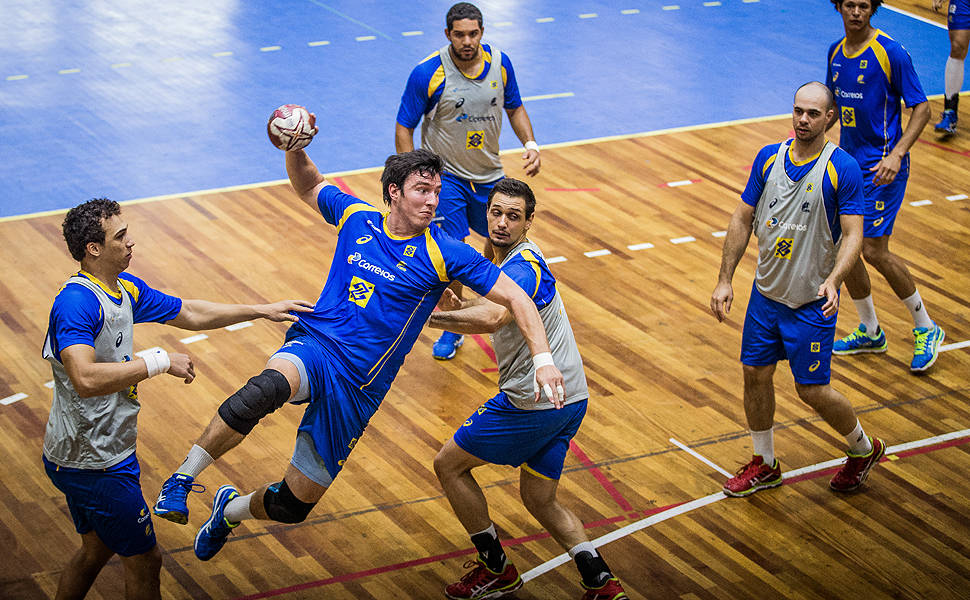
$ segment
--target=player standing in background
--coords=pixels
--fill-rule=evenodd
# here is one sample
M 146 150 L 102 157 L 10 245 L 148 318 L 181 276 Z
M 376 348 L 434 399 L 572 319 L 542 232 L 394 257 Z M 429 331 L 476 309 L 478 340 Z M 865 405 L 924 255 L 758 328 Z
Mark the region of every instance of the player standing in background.
M 719 322 L 727 318 L 733 299 L 732 278 L 753 230 L 758 239 L 759 259 L 743 328 L 741 355 L 744 378 L 744 408 L 753 443 L 753 458 L 723 485 L 725 495 L 744 496 L 782 484 L 781 467 L 774 454 L 773 423 L 775 408 L 773 377 L 778 360 L 788 360 L 799 398 L 811 407 L 848 442 L 848 460 L 829 483 L 833 491 L 850 492 L 862 486 L 872 468 L 886 452 L 883 440 L 866 436 L 849 400 L 830 385 L 830 367 L 841 281 L 858 257 L 862 243 L 862 177 L 858 164 L 847 153 L 825 139 L 824 133 L 835 109 L 831 92 L 819 81 L 800 86 L 794 97 L 793 118 L 794 140 L 767 146 L 758 153 L 740 202 L 733 215 L 725 239 L 718 281 L 709 304 Z
M 905 262 L 889 250 L 889 244 L 894 224 L 904 196 L 910 168 L 909 150 L 929 120 L 930 110 L 910 56 L 902 45 L 871 25 L 870 20 L 883 0 L 831 0 L 843 20 L 845 37 L 830 46 L 827 56 L 827 85 L 834 95 L 838 110 L 828 126 L 840 119 L 840 146 L 856 159 L 863 172 L 865 205 L 862 259 L 858 259 L 845 278 L 845 285 L 857 309 L 861 323 L 851 334 L 835 343 L 833 351 L 836 355 L 887 351 L 887 337 L 879 326 L 871 294 L 871 283 L 865 262 L 875 267 L 910 311 L 914 322 L 914 353 L 910 368 L 913 373 L 926 372 L 934 363 L 944 336 L 944 330 L 932 321 Z M 913 111 L 904 131 L 901 122 L 901 100 Z
M 963 84 L 964 74 L 964 63 L 970 41 L 970 0 L 949 0 L 947 21 L 950 44 L 950 53 L 945 66 L 945 87 L 944 108 L 940 122 L 935 125 L 935 130 L 948 135 L 955 134 L 958 120 L 958 110 L 959 94 Z M 939 11 L 946 0 L 933 0 L 932 6 L 934 11 Z
M 445 166 L 441 174 L 442 188 L 435 223 L 457 240 L 464 240 L 469 234 L 469 228 L 486 238 L 485 255 L 490 258 L 485 211 L 488 194 L 493 185 L 504 176 L 499 156 L 499 140 L 504 110 L 514 131 L 527 150 L 523 156 L 525 174 L 535 176 L 540 170 L 539 148 L 534 138 L 531 122 L 520 97 L 513 67 L 507 55 L 492 44 L 482 44 L 483 20 L 481 11 L 471 3 L 461 2 L 451 7 L 447 13 L 445 35 L 450 43 L 423 60 L 411 73 L 401 100 L 395 128 L 395 146 L 398 153 L 414 150 L 414 129 L 422 121 L 422 146 L 441 156 Z M 433 356 L 441 361 L 451 359 L 463 342 L 463 335 L 445 331 L 434 344 Z M 457 283 L 452 289 L 461 297 L 462 287 Z
M 140 409 L 137 384 L 165 372 L 191 383 L 196 373 L 188 355 L 156 349 L 139 359 L 133 352 L 133 323 L 159 322 L 190 330 L 211 329 L 258 317 L 276 321 L 297 321 L 292 311 L 310 311 L 307 303 L 290 301 L 254 306 L 218 304 L 200 300 L 183 300 L 157 291 L 138 278 L 124 272 L 130 264 L 133 244 L 117 203 L 100 197 L 81 204 L 67 212 L 62 232 L 73 258 L 80 262 L 81 270 L 66 281 L 54 300 L 42 356 L 51 363 L 54 377 L 53 399 L 44 439 L 43 461 L 48 477 L 64 495 L 82 545 L 58 579 L 57 600 L 84 598 L 106 561 L 119 553 L 125 571 L 125 598 L 158 598 L 161 560 L 150 515 L 140 488 L 140 469 L 136 454 L 137 415 Z
M 504 307 L 480 298 L 462 302 L 448 290 L 441 310 L 431 314 L 430 326 L 470 333 L 492 333 L 499 370 L 499 393 L 474 412 L 435 457 L 435 471 L 450 503 L 479 553 L 476 560 L 465 564 L 472 569 L 457 582 L 446 587 L 446 596 L 458 600 L 496 598 L 520 588 L 523 580 L 502 549 L 481 488 L 470 471 L 488 463 L 521 467 L 520 494 L 526 507 L 577 564 L 586 591 L 583 600 L 619 600 L 627 597 L 622 587 L 586 535 L 581 521 L 557 500 L 558 485 L 568 448 L 584 417 L 589 395 L 581 357 L 557 285 L 538 247 L 526 237 L 534 218 L 535 196 L 526 183 L 507 177 L 496 184 L 490 192 L 487 208 L 488 230 L 496 265 L 531 296 L 540 314 L 555 363 L 562 369 L 564 380 L 563 404 L 536 403 L 533 389 L 534 369 L 525 340 L 512 321 L 512 316 Z

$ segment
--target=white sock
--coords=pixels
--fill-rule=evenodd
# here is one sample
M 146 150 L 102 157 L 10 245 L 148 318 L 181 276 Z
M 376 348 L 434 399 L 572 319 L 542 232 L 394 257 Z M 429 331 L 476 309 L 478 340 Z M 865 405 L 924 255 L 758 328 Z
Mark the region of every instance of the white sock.
M 922 328 L 930 328 L 934 327 L 934 323 L 929 317 L 918 290 L 914 294 L 909 297 L 901 300 L 910 311 L 914 321 L 915 327 Z
M 773 442 L 773 427 L 766 430 L 760 431 L 750 430 L 753 444 L 753 454 L 762 456 L 764 463 L 770 467 L 774 465 L 775 457 Z
M 243 520 L 254 518 L 250 510 L 250 503 L 253 493 L 243 496 L 236 496 L 226 504 L 224 511 L 224 517 L 229 521 L 233 523 L 237 523 Z
M 495 528 L 494 523 L 493 523 L 486 529 L 476 533 L 470 534 L 470 538 L 478 535 L 487 534 L 494 538 L 498 539 L 497 532 Z
M 590 553 L 593 557 L 598 556 L 595 546 L 590 541 L 586 541 L 578 544 L 567 551 L 570 558 L 574 558 L 579 553 L 584 551 Z
M 957 59 L 952 57 L 948 57 L 945 67 L 945 95 L 947 99 L 959 93 L 962 87 L 964 76 L 964 60 Z
M 876 337 L 879 329 L 879 323 L 876 314 L 871 294 L 864 298 L 858 299 L 853 299 L 861 323 L 865 326 L 867 334 L 871 337 Z
M 845 436 L 845 438 L 848 444 L 850 453 L 857 456 L 863 456 L 867 454 L 872 450 L 872 446 L 870 438 L 866 435 L 861 425 L 857 420 L 856 426 L 851 433 Z
M 193 445 L 183 463 L 175 472 L 185 474 L 196 478 L 206 468 L 213 463 L 213 459 L 205 449 L 197 445 Z

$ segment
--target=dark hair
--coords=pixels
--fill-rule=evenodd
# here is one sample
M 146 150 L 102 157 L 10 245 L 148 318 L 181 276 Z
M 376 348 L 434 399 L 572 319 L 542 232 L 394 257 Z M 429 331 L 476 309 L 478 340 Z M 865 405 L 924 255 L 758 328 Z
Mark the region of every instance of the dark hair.
M 416 172 L 423 176 L 430 176 L 439 175 L 443 168 L 442 160 L 438 155 L 426 149 L 421 148 L 413 151 L 392 155 L 387 158 L 381 178 L 384 203 L 390 206 L 391 200 L 389 189 L 389 185 L 394 184 L 403 192 L 405 180 L 412 174 Z
M 834 109 L 835 104 L 834 95 L 829 87 L 818 81 L 811 81 L 802 85 L 796 89 L 795 96 L 804 88 L 809 86 L 818 87 L 824 90 L 827 103 L 826 104 L 826 110 Z
M 94 198 L 79 205 L 69 210 L 62 224 L 63 235 L 70 253 L 75 260 L 80 261 L 85 257 L 87 243 L 105 244 L 105 233 L 103 221 L 112 216 L 120 214 L 121 210 L 120 206 L 117 202 L 104 198 Z
M 872 6 L 872 15 L 874 15 L 881 4 L 882 4 L 883 0 L 868 0 Z M 844 0 L 831 0 L 832 3 L 837 11 L 840 10 Z
M 507 176 L 496 183 L 489 193 L 488 200 L 486 208 L 490 207 L 493 198 L 496 193 L 500 193 L 511 198 L 521 198 L 525 200 L 525 217 L 527 220 L 531 218 L 535 210 L 536 200 L 535 196 L 529 185 L 522 181 Z
M 459 2 L 450 8 L 446 16 L 446 26 L 448 31 L 451 31 L 453 23 L 457 20 L 470 19 L 477 21 L 480 29 L 483 29 L 483 17 L 481 12 L 477 7 L 470 3 L 466 2 Z

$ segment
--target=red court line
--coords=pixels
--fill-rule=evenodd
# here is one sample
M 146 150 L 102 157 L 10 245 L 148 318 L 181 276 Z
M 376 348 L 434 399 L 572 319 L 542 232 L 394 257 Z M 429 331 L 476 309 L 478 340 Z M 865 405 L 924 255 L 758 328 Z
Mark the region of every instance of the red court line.
M 929 140 L 918 139 L 917 141 L 934 147 L 945 151 L 957 154 L 964 156 L 970 156 L 970 151 L 964 151 L 958 150 L 935 142 L 927 141 Z
M 605 475 L 589 458 L 575 442 L 575 440 L 571 440 L 569 446 L 571 450 L 588 470 L 619 506 L 623 510 L 629 512 L 635 511 L 632 506 Z
M 352 195 L 356 197 L 356 195 L 342 177 L 331 177 L 330 181 L 338 187 L 345 193 Z
M 492 362 L 497 364 L 497 359 L 495 353 L 493 349 L 487 340 L 478 334 L 475 334 L 470 336 L 481 348 L 489 357 L 492 361 Z M 483 372 L 485 371 L 483 368 Z

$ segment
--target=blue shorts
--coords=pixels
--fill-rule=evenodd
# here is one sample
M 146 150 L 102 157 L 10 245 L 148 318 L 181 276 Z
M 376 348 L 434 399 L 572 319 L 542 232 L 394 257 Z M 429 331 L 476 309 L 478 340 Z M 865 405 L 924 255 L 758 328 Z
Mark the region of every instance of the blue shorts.
M 950 0 L 948 11 L 948 30 L 965 30 L 970 29 L 970 0 Z
M 308 403 L 299 428 L 293 463 L 304 475 L 326 488 L 338 474 L 351 451 L 358 441 L 369 421 L 380 405 L 382 398 L 375 398 L 363 392 L 333 368 L 334 357 L 311 335 L 296 327 L 291 327 L 286 336 L 284 345 L 273 355 L 296 364 L 301 374 L 301 381 L 309 384 L 304 397 L 297 393 L 292 403 Z
M 863 169 L 864 183 L 864 237 L 871 238 L 884 236 L 892 234 L 894 223 L 904 197 L 909 174 L 909 161 L 907 157 L 896 177 L 890 184 L 877 186 L 872 183 L 873 172 Z
M 477 409 L 455 433 L 454 440 L 460 448 L 482 460 L 495 464 L 521 466 L 528 471 L 546 478 L 556 480 L 560 478 L 570 441 L 576 434 L 586 413 L 587 401 L 583 400 L 566 405 L 562 409 L 526 410 L 515 407 L 503 391 Z
M 796 382 L 800 384 L 829 384 L 831 376 L 830 367 L 837 315 L 826 318 L 822 315 L 823 298 L 794 309 L 765 297 L 753 286 L 744 323 L 740 359 L 743 364 L 751 366 L 767 366 L 787 359 Z
M 61 467 L 42 457 L 47 475 L 56 487 L 65 495 L 70 513 L 78 533 L 83 535 L 93 530 L 104 544 L 112 551 L 122 556 L 134 556 L 150 551 L 157 544 L 150 513 L 140 487 L 140 468 L 134 452 L 130 457 L 107 469 L 96 470 Z
M 442 186 L 439 198 L 439 204 L 433 222 L 455 239 L 464 240 L 470 233 L 469 228 L 484 237 L 488 238 L 486 207 L 490 191 L 500 179 L 487 183 L 475 183 L 442 171 L 441 178 Z

